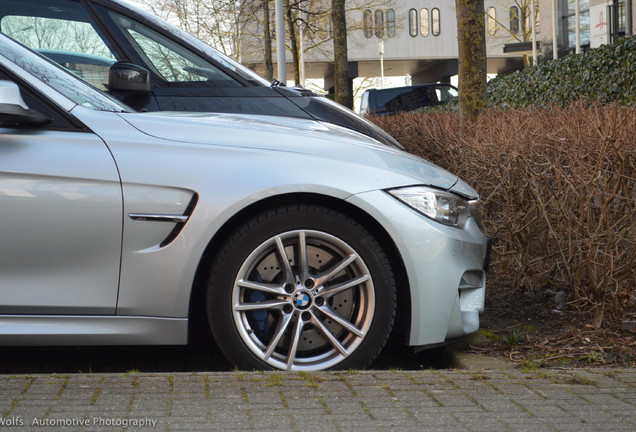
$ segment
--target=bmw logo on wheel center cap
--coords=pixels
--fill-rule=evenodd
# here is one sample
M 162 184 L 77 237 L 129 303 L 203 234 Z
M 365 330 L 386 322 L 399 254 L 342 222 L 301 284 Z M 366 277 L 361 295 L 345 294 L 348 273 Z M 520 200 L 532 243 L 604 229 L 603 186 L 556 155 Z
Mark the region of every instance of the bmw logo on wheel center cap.
M 296 293 L 295 293 L 293 297 L 293 301 L 294 305 L 297 309 L 304 310 L 309 308 L 311 304 L 311 298 L 308 292 L 304 291 L 300 291 Z

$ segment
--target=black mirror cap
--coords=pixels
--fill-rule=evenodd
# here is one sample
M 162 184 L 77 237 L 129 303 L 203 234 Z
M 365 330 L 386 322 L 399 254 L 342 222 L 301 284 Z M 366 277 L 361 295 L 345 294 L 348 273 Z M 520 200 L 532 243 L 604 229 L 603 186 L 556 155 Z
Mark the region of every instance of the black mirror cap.
M 110 67 L 109 72 L 109 91 L 114 92 L 151 92 L 150 73 L 147 69 L 131 63 L 117 62 Z

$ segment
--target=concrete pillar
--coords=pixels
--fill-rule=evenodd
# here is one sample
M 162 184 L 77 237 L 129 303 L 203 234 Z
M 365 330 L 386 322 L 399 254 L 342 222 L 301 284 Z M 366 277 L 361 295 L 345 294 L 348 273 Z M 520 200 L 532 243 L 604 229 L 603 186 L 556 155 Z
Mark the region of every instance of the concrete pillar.
M 412 75 L 412 81 L 413 85 L 441 82 L 450 82 L 450 78 L 458 73 L 458 59 L 450 59 L 441 64 L 437 64 L 436 66 Z

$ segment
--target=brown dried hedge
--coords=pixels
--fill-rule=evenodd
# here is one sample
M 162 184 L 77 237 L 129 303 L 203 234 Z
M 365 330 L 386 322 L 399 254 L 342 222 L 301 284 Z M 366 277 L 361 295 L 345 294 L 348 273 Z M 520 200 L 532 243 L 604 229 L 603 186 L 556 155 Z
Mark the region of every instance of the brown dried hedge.
M 482 200 L 486 233 L 495 238 L 495 277 L 511 276 L 506 289 L 524 289 L 533 294 L 541 294 L 547 289 L 568 291 L 570 307 L 593 312 L 593 324 L 599 328 L 606 317 L 619 317 L 633 307 L 636 283 L 636 107 L 574 105 L 566 108 L 490 111 L 471 123 L 461 123 L 457 113 L 407 113 L 390 117 L 374 118 L 375 122 L 398 140 L 409 151 L 454 172 L 478 190 Z

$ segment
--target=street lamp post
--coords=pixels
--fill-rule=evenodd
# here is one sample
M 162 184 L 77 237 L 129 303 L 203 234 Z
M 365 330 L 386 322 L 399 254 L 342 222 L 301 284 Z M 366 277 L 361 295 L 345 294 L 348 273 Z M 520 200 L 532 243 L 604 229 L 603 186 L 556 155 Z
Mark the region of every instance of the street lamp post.
M 286 83 L 286 69 L 285 46 L 285 34 L 283 8 L 283 0 L 275 0 L 276 29 L 277 55 L 277 67 L 278 81 L 284 84 Z
M 533 62 L 533 66 L 537 66 L 537 55 L 536 32 L 536 17 L 535 4 L 534 0 L 531 0 L 531 9 L 532 31 L 532 40 Z
M 300 81 L 302 82 L 295 84 L 305 88 L 305 70 L 304 47 L 304 43 L 305 25 L 303 21 L 299 26 L 299 30 L 300 46 L 299 48 L 300 52 Z
M 575 27 L 576 25 L 575 34 L 575 53 L 578 54 L 581 52 L 580 41 L 580 0 L 575 0 Z
M 384 86 L 384 64 L 383 60 L 384 54 L 384 41 L 380 38 L 378 45 L 380 58 L 381 76 L 381 87 L 383 90 Z
M 557 30 L 558 20 L 557 13 L 556 0 L 552 0 L 552 14 L 553 20 L 552 18 L 553 23 L 552 28 L 553 55 L 553 59 L 558 59 L 558 53 Z

